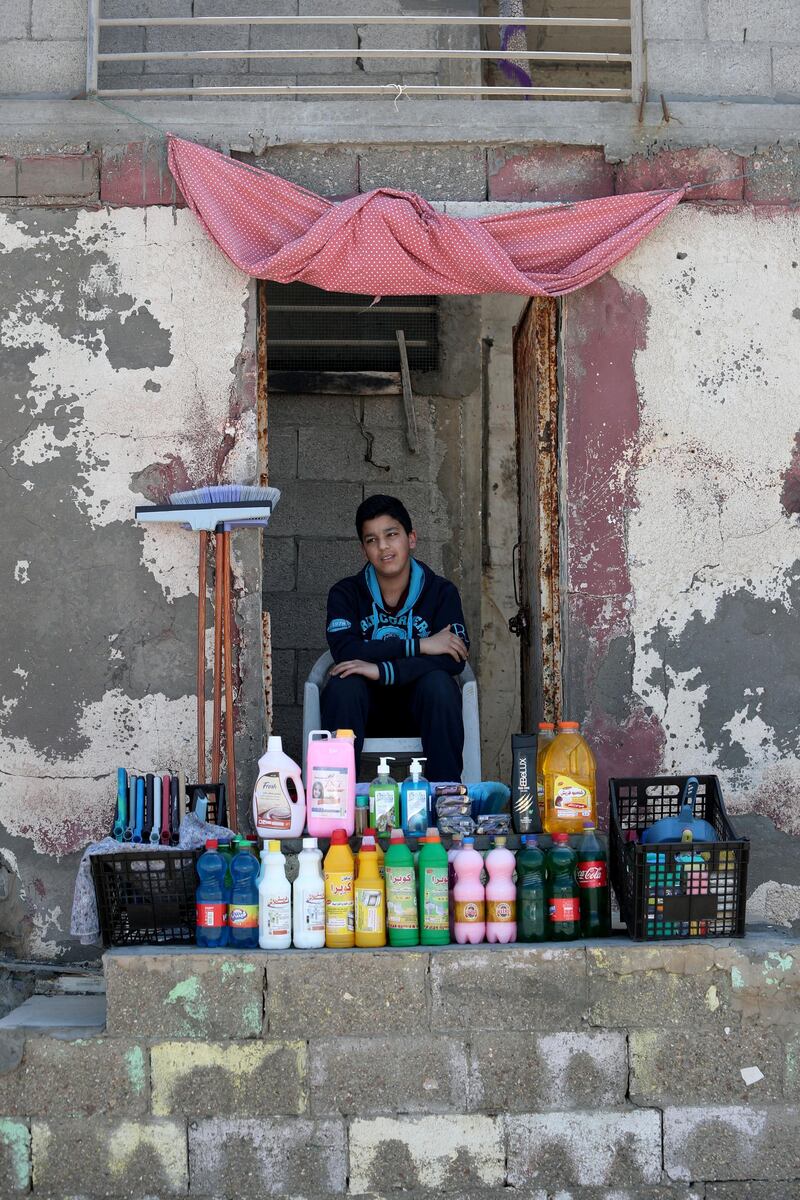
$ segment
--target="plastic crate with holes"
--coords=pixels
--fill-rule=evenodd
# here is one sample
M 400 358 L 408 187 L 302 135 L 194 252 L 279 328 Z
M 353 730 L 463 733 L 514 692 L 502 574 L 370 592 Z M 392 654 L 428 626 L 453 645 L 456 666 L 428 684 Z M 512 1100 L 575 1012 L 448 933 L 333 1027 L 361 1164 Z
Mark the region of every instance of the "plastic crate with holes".
M 609 844 L 611 879 L 629 935 L 636 940 L 687 939 L 744 936 L 749 839 L 738 837 L 726 813 L 717 775 L 610 779 Z M 678 817 L 687 793 L 687 783 L 696 777 L 697 785 L 692 805 L 694 818 L 707 821 L 716 832 L 716 840 L 675 841 L 641 844 L 641 834 L 658 820 Z
M 195 939 L 195 893 L 197 878 L 195 865 L 201 851 L 194 850 L 141 847 L 127 852 L 92 855 L 91 862 L 102 939 L 105 946 L 158 945 L 193 943 Z

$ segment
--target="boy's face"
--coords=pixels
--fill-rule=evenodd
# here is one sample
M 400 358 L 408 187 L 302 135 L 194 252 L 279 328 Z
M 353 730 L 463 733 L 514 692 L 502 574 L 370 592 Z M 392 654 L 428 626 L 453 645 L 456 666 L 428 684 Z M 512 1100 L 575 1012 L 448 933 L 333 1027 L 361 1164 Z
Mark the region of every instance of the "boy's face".
M 373 566 L 378 576 L 384 579 L 394 578 L 403 573 L 416 546 L 417 536 L 414 530 L 407 534 L 401 523 L 391 516 L 383 515 L 364 522 L 362 529 L 362 544 L 366 558 Z

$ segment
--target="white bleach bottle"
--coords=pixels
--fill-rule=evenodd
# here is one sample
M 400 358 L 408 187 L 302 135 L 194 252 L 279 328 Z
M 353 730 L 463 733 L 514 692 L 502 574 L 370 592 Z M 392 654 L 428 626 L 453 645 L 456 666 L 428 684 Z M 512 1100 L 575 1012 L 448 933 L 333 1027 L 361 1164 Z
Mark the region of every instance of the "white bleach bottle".
M 272 839 L 261 853 L 262 871 L 259 886 L 259 946 L 263 949 L 284 949 L 290 947 L 292 922 L 291 886 L 286 876 L 285 866 L 286 860 L 281 850 L 281 842 Z
M 293 943 L 296 948 L 322 948 L 325 944 L 325 890 L 322 872 L 322 853 L 318 848 L 317 838 L 304 838 L 298 860 L 298 874 L 293 886 Z

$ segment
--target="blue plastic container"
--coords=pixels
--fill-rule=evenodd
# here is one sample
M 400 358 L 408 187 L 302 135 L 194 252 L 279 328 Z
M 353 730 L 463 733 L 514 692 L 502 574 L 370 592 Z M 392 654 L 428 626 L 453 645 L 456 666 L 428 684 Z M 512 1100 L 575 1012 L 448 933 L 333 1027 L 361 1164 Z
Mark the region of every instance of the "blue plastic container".
M 259 899 L 257 879 L 260 868 L 259 862 L 249 850 L 241 850 L 233 858 L 230 865 L 230 873 L 232 881 L 228 906 L 228 920 L 229 944 L 241 948 L 259 948 Z
M 208 839 L 206 843 L 206 849 L 197 862 L 197 871 L 200 881 L 197 887 L 195 896 L 196 906 L 196 945 L 207 947 L 221 947 L 228 944 L 229 933 L 227 921 L 228 891 L 224 882 L 227 866 L 225 860 L 218 850 L 218 843 L 216 839 Z

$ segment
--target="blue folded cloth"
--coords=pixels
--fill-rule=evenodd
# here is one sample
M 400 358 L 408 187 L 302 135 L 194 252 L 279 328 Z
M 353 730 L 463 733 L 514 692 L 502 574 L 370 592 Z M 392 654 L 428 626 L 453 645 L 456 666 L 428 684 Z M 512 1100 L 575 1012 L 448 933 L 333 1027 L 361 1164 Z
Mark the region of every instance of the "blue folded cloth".
M 506 784 L 496 781 L 483 781 L 476 784 L 469 785 L 468 794 L 472 804 L 472 815 L 475 820 L 482 815 L 499 813 L 508 810 L 511 796 L 510 788 Z

